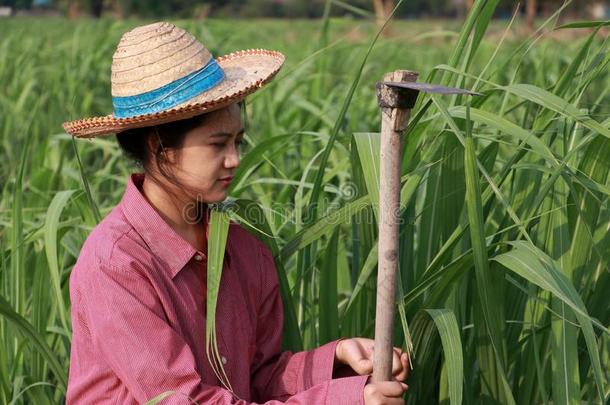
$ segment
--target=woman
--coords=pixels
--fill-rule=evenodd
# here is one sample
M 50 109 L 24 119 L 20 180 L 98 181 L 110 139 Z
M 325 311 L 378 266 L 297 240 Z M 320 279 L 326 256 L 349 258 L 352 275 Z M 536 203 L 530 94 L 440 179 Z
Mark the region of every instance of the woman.
M 240 404 L 256 402 L 302 404 L 402 404 L 402 394 L 406 390 L 407 356 L 395 348 L 393 382 L 369 383 L 372 366 L 372 340 L 363 338 L 339 339 L 307 352 L 280 351 L 283 314 L 275 266 L 269 249 L 234 222 L 230 226 L 218 299 L 216 328 L 222 362 L 232 390 L 223 389 L 205 354 L 207 204 L 224 200 L 233 175 L 239 164 L 238 146 L 242 141 L 244 129 L 240 114 L 243 98 L 269 81 L 279 70 L 285 58 L 279 52 L 252 50 L 234 53 L 216 60 L 192 35 L 166 22 L 139 27 L 123 35 L 113 57 L 112 74 L 113 115 L 64 123 L 64 128 L 75 137 L 91 137 L 115 132 L 122 149 L 142 166 L 145 172 L 131 175 L 121 202 L 99 223 L 86 240 L 70 276 L 73 332 L 67 404 L 113 403 L 120 404 L 144 403 L 165 391 L 175 392 L 160 403 L 190 403 L 189 398 L 199 403 Z

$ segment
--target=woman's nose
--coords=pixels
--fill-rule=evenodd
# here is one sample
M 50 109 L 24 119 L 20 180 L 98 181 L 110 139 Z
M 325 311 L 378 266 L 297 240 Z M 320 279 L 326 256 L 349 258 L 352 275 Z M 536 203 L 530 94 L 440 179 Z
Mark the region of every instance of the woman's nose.
M 239 151 L 235 146 L 225 157 L 225 167 L 228 168 L 237 168 L 239 165 L 240 159 L 239 155 Z

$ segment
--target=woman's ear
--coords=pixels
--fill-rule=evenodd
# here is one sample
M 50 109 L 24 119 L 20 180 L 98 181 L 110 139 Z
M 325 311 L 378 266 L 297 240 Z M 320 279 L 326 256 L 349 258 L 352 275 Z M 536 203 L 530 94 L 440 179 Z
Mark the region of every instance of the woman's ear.
M 146 145 L 147 145 L 149 156 L 152 156 L 151 162 L 157 163 L 159 161 L 171 165 L 176 163 L 176 153 L 174 149 L 170 148 L 164 147 L 163 143 L 156 127 L 153 127 L 147 139 Z M 157 156 L 160 158 L 159 160 Z
M 154 131 L 151 131 L 148 136 L 146 140 L 146 146 L 148 150 L 149 153 L 153 153 L 154 155 L 154 150 L 155 152 L 159 143 L 157 137 Z
M 147 137 L 145 142 L 146 152 L 145 150 L 149 162 L 156 166 L 157 162 L 157 151 L 160 144 L 157 136 L 155 132 L 151 131 Z

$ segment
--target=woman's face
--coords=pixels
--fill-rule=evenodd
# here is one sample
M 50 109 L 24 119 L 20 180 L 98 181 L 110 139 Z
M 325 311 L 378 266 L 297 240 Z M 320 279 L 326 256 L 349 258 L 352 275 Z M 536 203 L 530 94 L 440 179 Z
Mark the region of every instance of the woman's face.
M 198 194 L 188 196 L 204 203 L 222 202 L 227 196 L 227 190 L 239 164 L 240 158 L 239 146 L 243 141 L 244 128 L 242 123 L 239 104 L 235 103 L 222 109 L 210 112 L 202 124 L 192 129 L 186 133 L 183 143 L 174 161 L 174 173 L 180 183 Z

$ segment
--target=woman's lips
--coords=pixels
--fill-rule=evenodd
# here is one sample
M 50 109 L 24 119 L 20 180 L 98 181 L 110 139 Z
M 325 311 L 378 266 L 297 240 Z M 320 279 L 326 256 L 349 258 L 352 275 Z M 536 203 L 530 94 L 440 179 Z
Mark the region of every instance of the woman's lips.
M 219 180 L 223 186 L 228 187 L 230 184 L 233 178 L 234 177 L 226 177 L 219 179 Z

